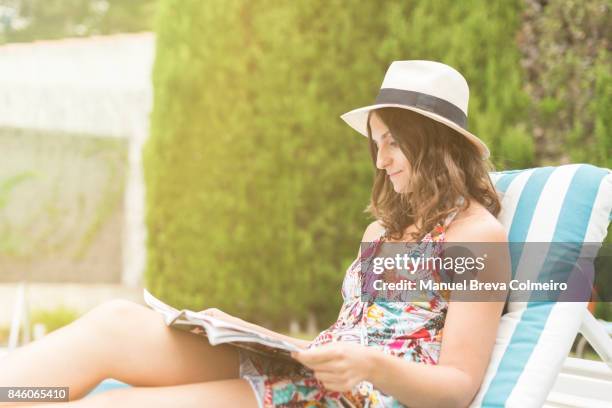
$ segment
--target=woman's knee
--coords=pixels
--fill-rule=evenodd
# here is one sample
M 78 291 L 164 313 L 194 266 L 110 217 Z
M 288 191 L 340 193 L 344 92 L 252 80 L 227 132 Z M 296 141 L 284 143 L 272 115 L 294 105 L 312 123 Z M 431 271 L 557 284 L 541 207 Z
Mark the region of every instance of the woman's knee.
M 156 313 L 142 305 L 132 301 L 123 299 L 114 299 L 104 302 L 91 310 L 84 316 L 86 320 L 94 325 L 97 330 L 102 330 L 104 334 L 119 335 L 123 333 L 133 333 L 144 321 L 149 316 L 156 315 Z M 161 316 L 159 319 L 162 322 Z

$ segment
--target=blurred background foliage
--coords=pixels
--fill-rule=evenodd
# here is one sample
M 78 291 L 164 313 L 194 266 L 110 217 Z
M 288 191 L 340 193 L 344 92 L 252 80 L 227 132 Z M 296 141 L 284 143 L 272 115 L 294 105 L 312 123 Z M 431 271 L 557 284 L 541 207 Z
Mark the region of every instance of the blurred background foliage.
M 500 2 L 481 0 L 452 1 L 394 0 L 387 1 L 311 0 L 284 1 L 254 0 L 0 0 L 0 42 L 149 30 L 157 32 L 157 52 L 154 70 L 154 104 L 151 120 L 151 136 L 144 152 L 147 189 L 148 264 L 146 272 L 147 288 L 178 307 L 218 307 L 256 322 L 283 329 L 291 316 L 302 322 L 317 320 L 320 328 L 335 320 L 341 302 L 340 289 L 344 271 L 355 257 L 364 228 L 370 221 L 363 212 L 368 200 L 373 171 L 365 140 L 340 121 L 339 114 L 373 102 L 390 61 L 405 59 L 431 59 L 445 62 L 462 72 L 470 85 L 469 128 L 489 145 L 496 168 L 503 170 L 581 162 L 612 168 L 612 78 L 610 72 L 610 0 L 511 0 Z
M 63 305 L 61 305 L 54 308 L 36 308 L 30 311 L 29 312 L 29 320 L 27 324 L 29 325 L 30 340 L 35 338 L 37 334 L 37 327 L 42 325 L 43 333 L 40 334 L 47 334 L 71 323 L 83 315 L 82 313 L 70 307 Z M 10 336 L 10 328 L 7 326 L 0 326 L 0 344 L 7 344 Z M 21 341 L 24 341 L 24 333 L 20 332 Z
M 612 168 L 612 81 L 611 60 L 612 20 L 610 14 L 611 2 L 607 0 L 593 0 L 585 1 L 563 0 L 550 1 L 528 0 L 525 7 L 523 22 L 517 44 L 522 53 L 525 76 L 525 88 L 533 105 L 528 118 L 532 129 L 531 135 L 536 145 L 535 156 L 537 165 L 553 165 L 560 162 L 589 162 Z
M 80 313 L 68 307 L 62 305 L 54 309 L 35 309 L 30 312 L 30 326 L 31 324 L 30 332 L 34 331 L 34 326 L 37 324 L 43 324 L 47 334 L 57 329 L 69 324 L 80 317 Z

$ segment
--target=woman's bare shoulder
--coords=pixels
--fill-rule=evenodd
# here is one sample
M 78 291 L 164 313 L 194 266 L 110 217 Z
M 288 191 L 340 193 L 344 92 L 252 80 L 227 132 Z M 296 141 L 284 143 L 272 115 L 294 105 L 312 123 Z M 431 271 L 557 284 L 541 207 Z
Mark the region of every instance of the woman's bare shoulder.
M 446 240 L 452 242 L 507 242 L 507 232 L 504 226 L 484 207 L 481 204 L 473 202 L 468 209 L 458 214 L 448 228 L 446 232 Z
M 385 230 L 380 221 L 376 220 L 368 225 L 363 235 L 362 242 L 373 242 L 381 236 Z

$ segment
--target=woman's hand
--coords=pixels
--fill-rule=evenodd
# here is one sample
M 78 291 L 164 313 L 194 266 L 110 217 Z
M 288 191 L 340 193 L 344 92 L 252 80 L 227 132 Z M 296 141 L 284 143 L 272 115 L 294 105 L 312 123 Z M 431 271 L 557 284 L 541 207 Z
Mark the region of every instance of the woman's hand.
M 371 361 L 371 355 L 374 350 L 358 344 L 340 341 L 327 344 L 300 352 L 293 352 L 291 356 L 314 371 L 315 377 L 323 383 L 325 387 L 330 390 L 343 392 L 352 390 L 356 385 L 362 381 L 367 380 L 370 376 L 372 364 Z

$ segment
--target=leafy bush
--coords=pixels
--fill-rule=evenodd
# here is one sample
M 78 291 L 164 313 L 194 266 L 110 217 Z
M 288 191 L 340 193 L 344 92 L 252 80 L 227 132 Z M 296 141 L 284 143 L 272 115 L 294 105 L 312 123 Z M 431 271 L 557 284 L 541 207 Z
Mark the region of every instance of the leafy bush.
M 529 119 L 534 130 L 537 162 L 542 165 L 575 162 L 585 162 L 610 168 L 612 164 L 612 139 L 610 135 L 612 131 L 612 75 L 610 69 L 611 57 L 609 43 L 612 33 L 610 22 L 611 4 L 609 0 L 527 0 L 520 35 L 519 47 L 526 73 L 525 87 L 535 108 L 529 111 Z

